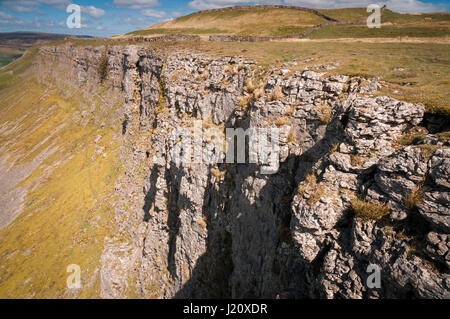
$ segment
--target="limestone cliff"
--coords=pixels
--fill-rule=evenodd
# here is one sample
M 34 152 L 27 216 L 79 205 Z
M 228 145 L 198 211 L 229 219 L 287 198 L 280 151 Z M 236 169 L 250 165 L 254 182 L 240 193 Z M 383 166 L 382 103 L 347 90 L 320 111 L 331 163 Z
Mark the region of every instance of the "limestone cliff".
M 425 114 L 425 106 L 376 95 L 379 85 L 377 79 L 352 78 L 309 70 L 297 72 L 281 69 L 263 69 L 254 61 L 247 61 L 241 57 L 223 57 L 185 52 L 166 52 L 153 50 L 145 46 L 127 46 L 86 48 L 66 45 L 42 49 L 35 65 L 43 75 L 52 69 L 65 68 L 67 77 L 60 84 L 70 81 L 84 91 L 96 91 L 102 82 L 110 90 L 120 91 L 124 98 L 122 127 L 118 128 L 122 136 L 121 157 L 126 173 L 116 186 L 115 218 L 121 234 L 110 234 L 105 243 L 100 273 L 102 298 L 124 298 L 132 289 L 134 296 L 156 298 L 409 298 L 450 298 L 450 216 L 450 151 L 449 142 L 438 134 L 449 123 Z M 204 128 L 248 128 L 277 126 L 281 129 L 280 166 L 277 174 L 262 175 L 258 164 L 177 164 L 172 159 L 172 149 L 178 144 L 169 134 L 177 127 L 191 127 L 194 119 L 204 120 Z M 381 289 L 371 289 L 366 285 L 370 263 L 381 268 Z M 419 127 L 425 131 L 410 143 L 400 143 Z M 104 74 L 98 70 L 104 63 Z

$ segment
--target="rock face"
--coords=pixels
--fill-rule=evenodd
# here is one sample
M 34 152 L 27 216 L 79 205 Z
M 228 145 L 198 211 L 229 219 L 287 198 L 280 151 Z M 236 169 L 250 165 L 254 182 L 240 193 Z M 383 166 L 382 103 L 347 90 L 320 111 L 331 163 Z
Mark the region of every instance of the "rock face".
M 142 46 L 84 48 L 65 46 L 42 49 L 40 67 L 47 62 L 69 65 L 68 70 L 82 90 L 96 90 L 102 82 L 95 67 L 106 55 L 108 67 L 107 85 L 123 92 L 125 99 L 122 133 L 123 137 L 122 158 L 127 172 L 117 186 L 116 221 L 122 234 L 111 234 L 105 243 L 101 274 L 102 297 L 107 298 L 125 298 L 132 287 L 136 296 L 154 298 L 362 298 L 450 298 L 449 207 L 450 148 L 448 142 L 431 135 L 415 145 L 403 146 L 396 142 L 412 128 L 423 123 L 425 108 L 420 104 L 412 104 L 385 97 L 370 96 L 380 87 L 376 79 L 351 78 L 306 70 L 302 72 L 274 69 L 265 72 L 254 62 L 239 57 L 223 58 L 183 52 L 167 53 L 154 51 Z M 259 164 L 217 164 L 178 162 L 173 158 L 173 150 L 180 144 L 171 134 L 177 127 L 193 128 L 194 120 L 203 120 L 202 133 L 208 129 L 280 127 L 280 168 L 275 174 L 262 175 Z M 355 213 L 354 203 L 358 197 L 377 205 L 387 204 L 389 214 L 380 219 Z M 371 278 L 370 264 L 379 270 L 380 286 L 368 285 Z M 434 145 L 424 143 L 428 140 L 435 141 Z

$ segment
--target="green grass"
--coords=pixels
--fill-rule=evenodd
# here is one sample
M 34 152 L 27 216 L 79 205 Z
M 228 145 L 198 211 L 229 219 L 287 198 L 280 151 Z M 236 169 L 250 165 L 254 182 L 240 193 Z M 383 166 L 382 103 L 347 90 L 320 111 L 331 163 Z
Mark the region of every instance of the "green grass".
M 411 23 L 427 23 L 446 22 L 450 22 L 450 15 L 446 13 L 437 13 L 414 15 L 416 14 L 403 14 L 395 12 L 391 10 L 387 9 L 384 13 L 382 17 L 382 24 L 387 22 L 400 24 Z M 352 21 L 365 19 L 372 13 L 367 13 L 367 8 L 343 8 L 341 9 L 319 9 L 318 11 L 326 15 L 341 21 Z
M 450 35 L 450 26 L 383 26 L 379 29 L 375 28 L 371 29 L 364 25 L 342 25 L 340 26 L 325 26 L 313 32 L 309 37 L 312 39 L 324 39 L 347 38 L 387 38 L 410 37 L 444 37 Z
M 329 22 L 313 13 L 285 8 L 266 8 L 256 7 L 252 10 L 248 10 L 236 8 L 232 10 L 207 12 L 199 12 L 169 21 L 157 24 L 145 29 L 128 33 L 128 35 L 187 34 L 225 34 L 247 36 L 286 36 L 299 34 L 315 25 Z M 382 18 L 383 25 L 381 29 L 369 29 L 366 25 L 335 26 L 325 27 L 319 31 L 315 31 L 311 37 L 317 39 L 327 38 L 360 37 L 368 38 L 379 37 L 440 37 L 449 35 L 450 14 L 440 13 L 416 15 L 410 14 L 400 14 L 387 9 Z M 324 9 L 319 11 L 330 17 L 343 21 L 356 21 L 367 19 L 370 15 L 365 8 L 350 8 L 348 9 Z
M 281 36 L 297 34 L 311 26 L 325 22 L 326 20 L 312 13 L 290 9 L 256 8 L 253 10 L 248 10 L 238 9 L 221 12 L 204 12 L 196 13 L 170 21 L 158 24 L 146 29 L 130 33 L 133 34 L 144 35 L 159 34 L 224 34 L 241 35 L 264 36 Z
M 7 65 L 20 57 L 20 55 L 16 55 L 12 56 L 0 57 L 0 68 Z
M 20 75 L 22 74 L 30 68 L 37 53 L 39 49 L 35 48 L 27 50 L 23 56 L 9 64 L 0 70 L 0 91 L 17 83 L 20 81 Z

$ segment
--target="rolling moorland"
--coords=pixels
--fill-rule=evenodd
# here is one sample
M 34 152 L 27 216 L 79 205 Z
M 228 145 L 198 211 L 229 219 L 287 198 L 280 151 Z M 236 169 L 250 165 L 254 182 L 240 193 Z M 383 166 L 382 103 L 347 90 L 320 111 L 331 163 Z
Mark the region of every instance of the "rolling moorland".
M 13 32 L 9 33 L 0 33 L 0 68 L 10 63 L 21 56 L 29 48 L 35 46 L 44 44 L 50 42 L 67 38 L 69 35 L 59 34 L 53 34 L 34 32 Z M 90 38 L 87 36 L 81 36 L 85 38 Z
M 110 39 L 67 39 L 29 47 L 21 58 L 0 69 L 0 298 L 255 298 L 450 298 L 449 260 L 450 72 L 449 14 L 403 15 L 385 10 L 382 29 L 370 30 L 360 24 L 325 26 L 300 39 L 258 42 L 208 41 L 209 35 L 265 36 L 276 37 L 292 36 L 329 20 L 314 13 L 284 8 L 255 7 L 202 12 Z M 177 143 L 168 134 L 176 127 L 190 127 L 195 119 L 203 119 L 204 130 L 211 128 L 276 126 L 282 130 L 279 173 L 268 176 L 259 174 L 259 164 L 246 165 L 222 164 L 173 164 L 170 153 Z M 364 9 L 335 9 L 317 11 L 332 20 L 355 21 L 368 16 Z M 367 264 L 379 264 L 383 272 L 382 289 L 372 290 L 365 286 Z M 82 271 L 82 288 L 67 289 L 68 265 L 77 263 Z M 197 34 L 200 39 L 147 42 L 145 36 Z
M 312 12 L 286 8 L 273 8 L 263 6 L 249 9 L 236 8 L 221 10 L 213 10 L 196 13 L 129 33 L 129 35 L 191 34 L 210 35 L 217 34 L 247 36 L 273 36 L 277 37 L 288 36 L 301 33 L 316 25 L 337 21 L 360 21 L 352 25 L 332 26 L 326 26 L 306 36 L 311 39 L 350 38 L 408 37 L 435 37 L 448 36 L 450 25 L 450 15 L 446 13 L 410 15 L 396 13 L 388 9 L 384 12 L 382 22 L 384 27 L 379 30 L 367 28 L 366 21 L 368 14 L 365 8 L 351 9 L 332 9 L 316 10 Z

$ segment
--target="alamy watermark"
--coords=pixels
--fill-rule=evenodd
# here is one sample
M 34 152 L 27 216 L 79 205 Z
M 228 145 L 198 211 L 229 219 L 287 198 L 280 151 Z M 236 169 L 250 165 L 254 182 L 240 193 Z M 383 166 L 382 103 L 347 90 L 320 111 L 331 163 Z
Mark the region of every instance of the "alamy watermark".
M 381 28 L 381 7 L 377 4 L 371 4 L 367 7 L 367 11 L 368 13 L 372 13 L 367 19 L 367 24 L 368 28 L 372 29 L 375 28 Z
M 370 274 L 367 279 L 366 284 L 369 289 L 380 289 L 381 287 L 381 267 L 375 264 L 369 264 L 367 268 L 367 273 Z
M 68 277 L 66 282 L 67 284 L 67 288 L 70 289 L 81 289 L 81 270 L 80 266 L 75 264 L 72 264 L 68 266 L 66 272 L 71 273 Z
M 66 23 L 67 27 L 71 29 L 76 28 L 81 28 L 81 8 L 79 5 L 75 4 L 69 4 L 66 9 L 66 13 L 71 13 L 68 17 L 66 21 Z
M 178 165 L 182 163 L 187 164 L 205 164 L 214 165 L 220 163 L 237 164 L 257 164 L 261 166 L 260 172 L 265 175 L 269 175 L 277 173 L 280 165 L 280 129 L 276 127 L 264 128 L 249 128 L 245 130 L 241 128 L 227 128 L 225 132 L 215 127 L 211 127 L 207 129 L 203 129 L 203 120 L 194 121 L 194 128 L 177 128 L 172 132 L 171 139 L 174 144 L 171 154 L 172 156 L 172 161 Z

